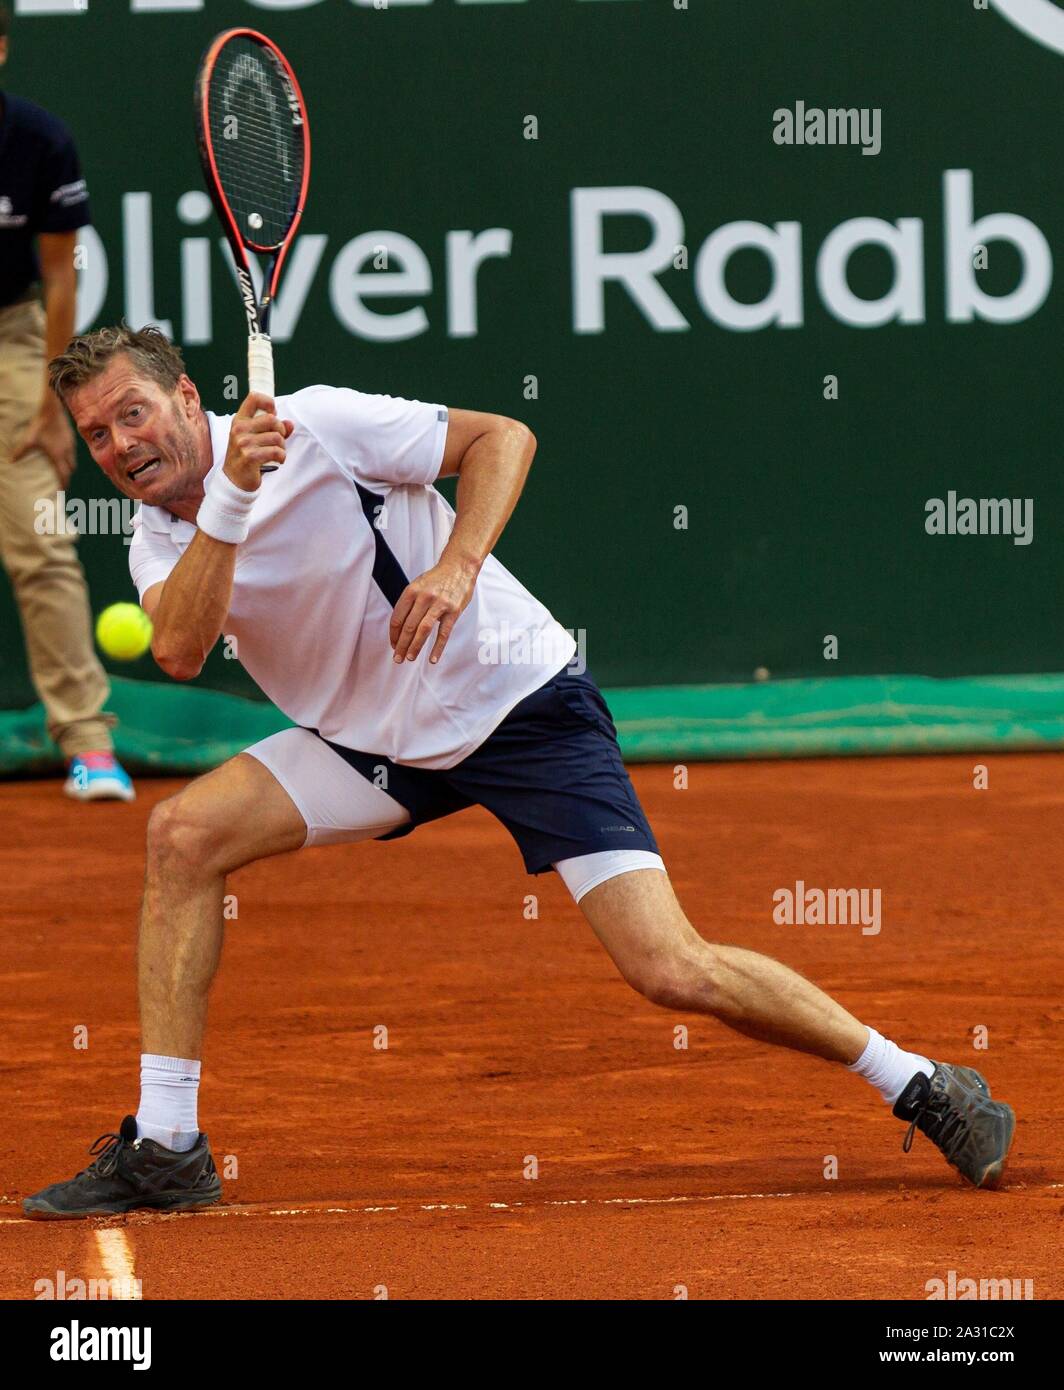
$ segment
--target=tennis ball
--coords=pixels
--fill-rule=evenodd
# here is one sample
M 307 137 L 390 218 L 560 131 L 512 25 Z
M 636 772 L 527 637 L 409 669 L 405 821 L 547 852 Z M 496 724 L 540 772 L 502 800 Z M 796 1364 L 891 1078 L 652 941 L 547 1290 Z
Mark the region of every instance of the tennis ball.
M 110 605 L 99 614 L 96 624 L 95 633 L 98 645 L 107 656 L 120 661 L 132 661 L 144 654 L 150 646 L 153 630 L 151 621 L 145 612 L 136 604 L 123 602 Z

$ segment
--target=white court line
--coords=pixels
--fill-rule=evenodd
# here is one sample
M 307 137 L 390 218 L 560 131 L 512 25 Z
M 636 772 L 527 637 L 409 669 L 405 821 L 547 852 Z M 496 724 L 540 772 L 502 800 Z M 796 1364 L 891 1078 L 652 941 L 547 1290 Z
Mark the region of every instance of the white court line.
M 100 1262 L 108 1279 L 112 1281 L 112 1289 L 117 1287 L 120 1291 L 111 1295 L 116 1299 L 139 1301 L 141 1297 L 140 1281 L 135 1277 L 132 1248 L 124 1231 L 118 1228 L 103 1228 L 92 1231 Z
M 379 1206 L 356 1208 L 329 1206 L 313 1206 L 293 1209 L 273 1209 L 262 1211 L 221 1208 L 217 1209 L 211 1208 L 198 1213 L 212 1216 L 233 1215 L 259 1215 L 292 1216 L 316 1214 L 339 1214 L 393 1212 L 401 1210 L 398 1206 Z
M 593 1206 L 602 1205 L 649 1206 L 676 1204 L 705 1204 L 719 1202 L 785 1199 L 826 1195 L 812 1192 L 748 1192 L 702 1195 L 681 1195 L 650 1198 L 621 1196 L 609 1198 L 549 1199 L 539 1202 L 485 1202 L 482 1209 L 489 1211 L 533 1210 L 551 1207 Z M 272 1208 L 267 1205 L 206 1207 L 194 1212 L 164 1214 L 203 1217 L 235 1217 L 294 1216 L 336 1214 L 353 1215 L 422 1211 L 427 1212 L 476 1210 L 474 1204 L 440 1203 L 411 1205 L 405 1208 L 399 1205 L 346 1206 L 323 1203 L 316 1205 L 307 1205 L 296 1208 Z M 1033 1195 L 1038 1191 L 1063 1189 L 1064 1183 L 1047 1183 L 1039 1189 L 1024 1187 L 1015 1189 Z M 44 1224 L 25 1218 L 0 1218 L 0 1226 L 15 1224 Z M 113 1234 L 122 1235 L 122 1228 L 102 1228 L 95 1233 L 98 1237 Z M 131 1214 L 142 1219 L 150 1215 L 150 1211 L 143 1209 Z M 1006 1192 L 1011 1189 L 1007 1185 L 999 1191 Z M 847 1195 L 872 1195 L 857 1193 Z
M 488 1211 L 535 1210 L 550 1207 L 563 1207 L 621 1205 L 643 1206 L 765 1199 L 793 1198 L 804 1194 L 787 1192 L 669 1196 L 657 1198 L 629 1197 L 567 1199 L 549 1199 L 539 1202 L 486 1202 L 481 1208 Z M 357 1206 L 313 1205 L 296 1208 L 274 1208 L 262 1205 L 243 1207 L 205 1207 L 195 1214 L 204 1217 L 257 1217 L 338 1214 L 374 1214 L 384 1212 L 420 1211 L 427 1212 L 476 1210 L 478 1204 L 434 1203 L 412 1205 L 406 1208 L 396 1205 Z

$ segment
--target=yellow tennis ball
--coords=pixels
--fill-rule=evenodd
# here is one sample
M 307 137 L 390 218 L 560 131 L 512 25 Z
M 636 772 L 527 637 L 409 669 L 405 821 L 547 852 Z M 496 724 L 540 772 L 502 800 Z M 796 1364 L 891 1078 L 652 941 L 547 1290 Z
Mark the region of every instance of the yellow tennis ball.
M 144 654 L 150 646 L 153 629 L 151 621 L 145 612 L 136 604 L 124 602 L 110 605 L 99 614 L 95 630 L 97 643 L 104 653 L 115 660 L 132 661 Z

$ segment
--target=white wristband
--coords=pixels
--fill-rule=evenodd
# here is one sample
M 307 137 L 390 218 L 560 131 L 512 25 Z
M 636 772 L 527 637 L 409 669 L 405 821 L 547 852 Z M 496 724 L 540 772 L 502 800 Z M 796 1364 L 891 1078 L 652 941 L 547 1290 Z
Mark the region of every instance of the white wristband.
M 247 491 L 237 487 L 223 471 L 219 470 L 213 479 L 197 514 L 196 522 L 198 529 L 215 539 L 226 543 L 239 544 L 247 538 L 249 527 L 251 509 L 257 496 L 257 491 Z

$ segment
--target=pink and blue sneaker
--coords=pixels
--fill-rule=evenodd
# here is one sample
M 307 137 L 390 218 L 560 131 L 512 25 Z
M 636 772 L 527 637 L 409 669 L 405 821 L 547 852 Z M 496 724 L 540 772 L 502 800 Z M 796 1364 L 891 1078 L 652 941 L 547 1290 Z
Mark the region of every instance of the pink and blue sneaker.
M 82 801 L 114 799 L 130 802 L 136 798 L 132 780 L 110 751 L 88 751 L 74 757 L 70 763 L 64 789 L 66 795 Z

